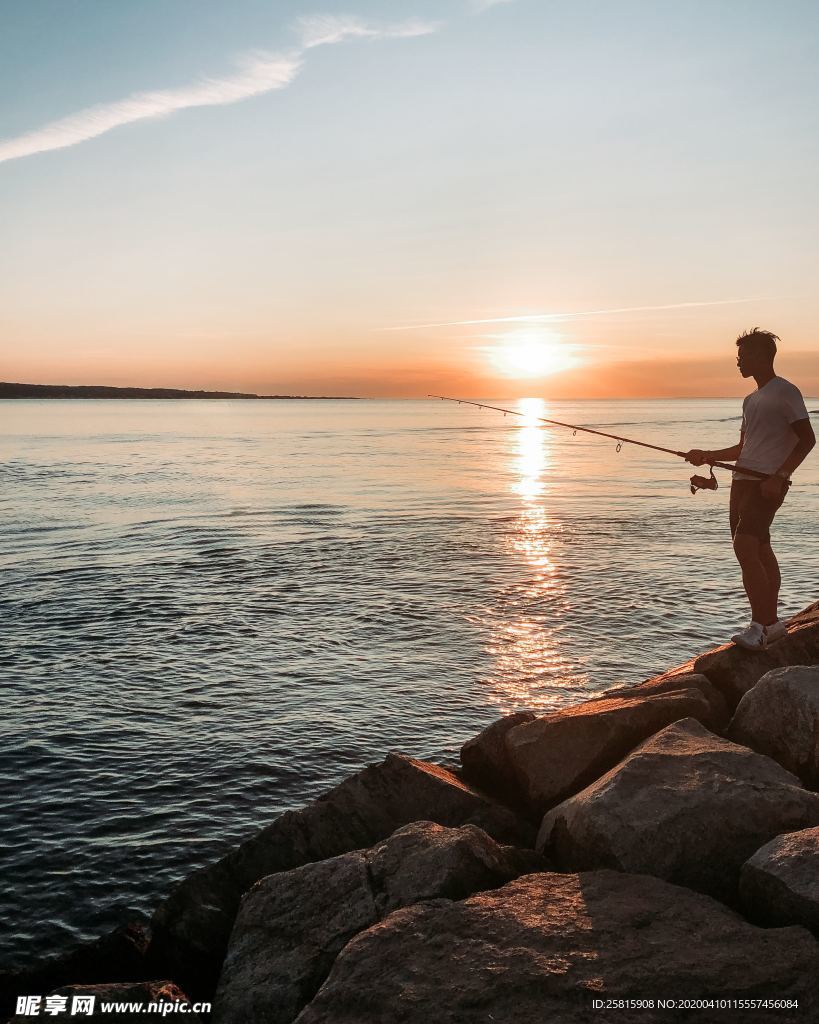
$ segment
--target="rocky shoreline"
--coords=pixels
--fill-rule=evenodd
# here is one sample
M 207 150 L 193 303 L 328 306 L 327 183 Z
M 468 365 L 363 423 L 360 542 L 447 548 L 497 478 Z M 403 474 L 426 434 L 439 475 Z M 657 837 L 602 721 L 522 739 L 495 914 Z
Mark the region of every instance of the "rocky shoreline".
M 468 1024 L 489 1021 L 541 1022 L 710 1020 L 798 1022 L 819 1018 L 819 601 L 789 621 L 787 636 L 763 654 L 722 646 L 646 682 L 616 688 L 574 707 L 543 715 L 525 711 L 504 717 L 464 744 L 458 765 L 434 765 L 397 752 L 361 770 L 300 810 L 286 812 L 230 853 L 181 881 L 148 922 L 134 921 L 70 953 L 1 976 L 2 1015 L 18 1023 L 32 1016 L 14 1016 L 17 996 L 86 993 L 116 1000 L 212 1002 L 214 1024 Z M 139 1020 L 141 1015 L 106 1013 L 95 1020 Z

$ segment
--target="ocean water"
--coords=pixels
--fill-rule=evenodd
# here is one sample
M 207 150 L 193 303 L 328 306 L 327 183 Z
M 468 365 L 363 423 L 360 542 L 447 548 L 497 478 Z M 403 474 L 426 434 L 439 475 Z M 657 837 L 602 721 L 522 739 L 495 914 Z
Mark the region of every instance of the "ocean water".
M 728 446 L 738 438 L 740 400 L 518 403 L 527 419 L 434 401 L 113 401 L 0 401 L 0 624 L 2 855 L 0 962 L 7 967 L 100 934 L 132 908 L 149 911 L 175 882 L 272 820 L 392 750 L 438 761 L 452 760 L 465 739 L 513 708 L 558 709 L 620 682 L 638 682 L 726 639 L 748 616 L 727 528 L 728 473 L 716 493 L 687 491 L 692 466 L 657 453 L 535 423 L 535 414 L 593 426 L 675 448 Z M 805 463 L 775 523 L 774 544 L 783 566 L 783 607 L 792 613 L 816 598 L 819 557 L 812 533 L 819 507 L 819 457 Z

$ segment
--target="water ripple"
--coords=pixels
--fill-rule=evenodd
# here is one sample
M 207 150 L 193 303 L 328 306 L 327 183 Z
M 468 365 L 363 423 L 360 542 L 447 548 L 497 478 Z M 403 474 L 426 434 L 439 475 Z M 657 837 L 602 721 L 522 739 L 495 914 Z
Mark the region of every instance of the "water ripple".
M 20 403 L 0 445 L 0 557 L 4 585 L 0 593 L 0 673 L 7 711 L 0 724 L 0 784 L 10 796 L 0 809 L 6 885 L 0 897 L 0 954 L 7 965 L 98 934 L 132 908 L 147 910 L 182 876 L 218 855 L 289 807 L 299 806 L 353 771 L 395 749 L 439 761 L 455 757 L 461 742 L 508 709 L 560 707 L 619 681 L 638 681 L 721 639 L 746 616 L 725 527 L 727 487 L 708 497 L 687 494 L 689 467 L 632 450 L 618 455 L 608 443 L 433 402 L 291 403 L 162 403 L 160 412 L 135 403 Z M 635 434 L 678 447 L 731 442 L 736 402 L 548 405 L 541 415 L 575 421 L 635 426 Z M 819 479 L 812 468 L 800 476 L 777 521 L 787 601 L 793 611 L 812 598 L 818 558 L 798 526 L 819 507 Z

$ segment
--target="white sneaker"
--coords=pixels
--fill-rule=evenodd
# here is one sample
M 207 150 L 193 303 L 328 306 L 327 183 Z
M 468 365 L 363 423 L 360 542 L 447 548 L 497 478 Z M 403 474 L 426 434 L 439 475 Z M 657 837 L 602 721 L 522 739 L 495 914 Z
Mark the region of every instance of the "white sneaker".
M 781 620 L 777 620 L 774 624 L 764 627 L 766 646 L 769 646 L 787 636 L 787 628 L 785 623 Z
M 731 640 L 738 646 L 751 651 L 763 651 L 766 646 L 766 641 L 765 628 L 758 622 L 752 621 L 750 625 L 744 630 L 731 637 Z

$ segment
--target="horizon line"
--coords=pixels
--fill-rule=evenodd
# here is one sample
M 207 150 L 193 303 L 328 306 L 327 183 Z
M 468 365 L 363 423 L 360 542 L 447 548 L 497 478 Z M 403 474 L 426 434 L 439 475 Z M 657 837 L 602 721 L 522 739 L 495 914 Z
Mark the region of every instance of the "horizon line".
M 113 391 L 163 391 L 182 392 L 180 396 L 166 396 L 166 400 L 186 400 L 185 395 L 208 395 L 217 400 L 236 398 L 247 400 L 328 400 L 397 401 L 440 401 L 442 396 L 420 395 L 385 396 L 377 395 L 355 395 L 259 394 L 252 392 L 233 392 L 222 389 L 190 389 L 166 386 L 106 385 L 40 384 L 36 383 L 0 381 L 0 387 L 23 387 L 64 389 L 68 390 L 93 389 Z M 678 395 L 658 394 L 632 396 L 626 395 L 602 397 L 548 397 L 530 393 L 498 400 L 498 396 L 483 394 L 460 399 L 456 396 L 448 400 L 466 402 L 476 398 L 489 400 L 518 401 L 532 398 L 548 402 L 595 402 L 691 400 L 714 401 L 736 401 L 739 396 L 728 394 L 715 395 L 689 394 Z M 0 395 L 0 401 L 18 401 L 37 396 L 22 396 L 12 397 Z M 805 394 L 805 398 L 812 401 L 819 401 L 819 392 L 815 395 Z M 808 410 L 810 415 L 819 415 L 819 410 Z M 51 396 L 53 400 L 60 400 L 61 396 Z

